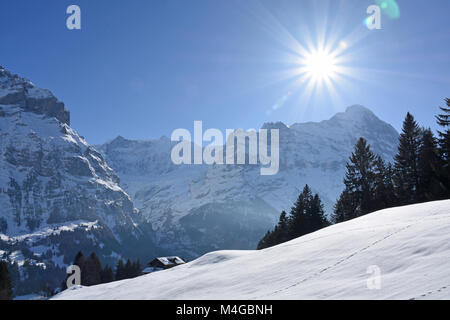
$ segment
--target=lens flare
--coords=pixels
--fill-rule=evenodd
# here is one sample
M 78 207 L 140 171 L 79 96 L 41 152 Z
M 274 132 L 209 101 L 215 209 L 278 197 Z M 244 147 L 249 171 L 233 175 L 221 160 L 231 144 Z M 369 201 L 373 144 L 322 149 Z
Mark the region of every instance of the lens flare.
M 392 19 L 396 19 L 400 17 L 400 9 L 398 5 L 395 0 L 376 0 L 376 4 L 381 8 L 383 13 L 387 16 Z
M 372 18 L 374 17 L 370 16 L 368 17 L 363 21 L 363 25 L 366 27 L 367 27 L 372 24 L 374 19 Z

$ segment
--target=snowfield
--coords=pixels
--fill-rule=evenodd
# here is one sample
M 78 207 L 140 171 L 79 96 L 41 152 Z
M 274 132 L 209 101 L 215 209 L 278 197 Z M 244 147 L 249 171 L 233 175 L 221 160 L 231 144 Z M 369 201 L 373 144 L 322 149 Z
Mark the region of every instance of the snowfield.
M 260 251 L 220 251 L 207 254 L 194 261 L 169 270 L 158 272 L 132 279 L 91 287 L 75 287 L 58 294 L 54 299 L 213 299 L 397 299 L 450 299 L 450 200 L 383 210 L 342 224 L 338 224 L 278 246 Z M 374 274 L 367 271 L 381 270 L 379 290 L 372 288 Z

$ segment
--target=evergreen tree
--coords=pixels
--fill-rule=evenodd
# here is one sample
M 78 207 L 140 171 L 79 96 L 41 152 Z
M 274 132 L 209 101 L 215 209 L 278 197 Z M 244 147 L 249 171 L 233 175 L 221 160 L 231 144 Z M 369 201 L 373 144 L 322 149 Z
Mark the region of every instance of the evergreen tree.
M 447 107 L 441 107 L 442 114 L 440 114 L 436 117 L 438 125 L 443 129 L 438 131 L 439 135 L 439 149 L 441 157 L 443 161 L 442 175 L 441 180 L 445 189 L 445 196 L 446 198 L 450 197 L 450 98 L 445 99 Z
M 290 227 L 289 238 L 292 239 L 300 236 L 306 234 L 309 227 L 308 223 L 309 223 L 307 216 L 309 212 L 309 207 L 311 203 L 312 199 L 312 193 L 308 185 L 306 185 L 294 205 L 291 209 L 291 214 L 290 212 L 291 220 Z
M 406 205 L 417 202 L 418 198 L 419 176 L 418 168 L 420 141 L 420 129 L 413 116 L 408 112 L 404 122 L 402 132 L 399 139 L 398 153 L 395 157 L 395 172 L 396 176 L 395 181 L 396 187 L 396 191 L 400 204 Z
M 391 164 L 386 165 L 385 161 L 378 154 L 375 159 L 374 183 L 375 211 L 384 209 L 395 205 L 397 201 L 395 197 L 393 169 Z
M 122 260 L 119 260 L 116 268 L 116 272 L 115 277 L 116 281 L 122 280 L 127 278 L 126 277 L 124 265 Z
M 79 267 L 81 272 L 81 284 L 84 285 L 85 285 L 86 281 L 86 279 L 85 279 L 87 275 L 83 271 L 85 268 L 85 264 L 86 260 L 82 252 L 83 251 L 79 251 L 75 257 L 74 260 L 73 265 L 75 265 Z M 61 288 L 63 290 L 67 289 L 67 285 L 66 282 L 69 276 L 68 274 Z
M 12 288 L 17 288 L 20 284 L 21 281 L 20 274 L 19 266 L 17 261 L 16 261 L 11 264 L 8 265 L 8 271 L 11 281 L 12 284 Z
M 287 230 L 288 230 L 287 241 L 316 231 L 327 226 L 328 222 L 325 216 L 322 203 L 318 195 L 319 194 L 313 195 L 308 185 L 306 185 L 297 200 L 291 211 L 289 224 Z
M 139 259 L 134 262 L 133 263 L 132 268 L 133 266 L 133 277 L 137 277 L 141 275 L 142 275 L 142 269 Z
M 130 259 L 127 259 L 124 269 L 125 271 L 125 278 L 128 279 L 133 277 L 133 267 Z
M 101 283 L 109 283 L 114 281 L 114 274 L 112 268 L 107 265 L 106 265 L 104 269 L 102 270 L 101 277 Z
M 318 194 L 315 194 L 312 200 L 309 214 L 310 228 L 309 232 L 314 232 L 328 226 L 330 224 L 329 223 L 325 215 L 324 208 L 320 198 Z
M 268 231 L 264 237 L 259 241 L 257 248 L 259 250 L 266 248 L 271 247 L 284 242 L 290 240 L 290 222 L 286 212 L 284 210 L 280 216 L 278 224 L 273 231 Z
M 50 287 L 48 283 L 46 281 L 42 281 L 40 285 L 40 294 L 45 297 L 51 297 L 53 295 L 53 291 Z
M 270 247 L 316 231 L 329 225 L 329 223 L 325 217 L 322 203 L 318 195 L 319 194 L 313 195 L 308 185 L 306 185 L 291 210 L 289 218 L 284 210 L 281 214 L 278 225 L 274 229 L 273 231 L 268 231 L 258 244 L 258 249 L 262 249 Z
M 277 228 L 277 230 L 273 236 L 274 238 L 274 243 L 278 243 L 277 244 L 286 242 L 286 241 L 290 240 L 290 236 L 289 231 L 290 233 L 289 224 L 289 219 L 287 214 L 284 210 L 280 215 L 279 222 Z
M 83 273 L 84 275 L 84 282 L 82 282 L 82 285 L 89 286 L 100 284 L 101 282 L 102 269 L 101 264 L 97 256 L 93 251 L 91 254 L 86 260 L 82 269 L 82 280 L 83 278 Z
M 260 250 L 271 247 L 275 245 L 272 240 L 273 240 L 273 235 L 272 237 L 273 232 L 271 231 L 267 231 L 267 232 L 263 238 L 259 241 L 257 246 L 257 250 Z
M 12 284 L 8 269 L 7 263 L 4 261 L 0 261 L 0 300 L 12 300 L 13 295 L 12 288 Z
M 345 188 L 334 208 L 334 213 L 333 218 L 334 222 L 342 222 L 370 213 L 376 209 L 375 188 L 376 166 L 376 158 L 365 139 L 360 138 L 356 144 L 355 149 L 350 158 L 346 166 L 347 170 L 344 180 Z
M 385 178 L 386 197 L 387 199 L 387 207 L 392 207 L 397 205 L 398 203 L 398 198 L 396 197 L 395 188 L 395 170 L 392 164 L 388 163 L 387 167 L 386 165 Z
M 430 129 L 426 129 L 422 131 L 421 140 L 418 157 L 418 170 L 419 180 L 417 200 L 422 202 L 444 199 L 446 189 L 444 183 L 441 179 L 442 175 L 442 162 L 439 153 L 436 139 Z
M 75 257 L 73 265 L 76 265 L 80 267 L 81 270 L 84 267 L 85 259 L 83 254 L 82 251 L 79 251 Z

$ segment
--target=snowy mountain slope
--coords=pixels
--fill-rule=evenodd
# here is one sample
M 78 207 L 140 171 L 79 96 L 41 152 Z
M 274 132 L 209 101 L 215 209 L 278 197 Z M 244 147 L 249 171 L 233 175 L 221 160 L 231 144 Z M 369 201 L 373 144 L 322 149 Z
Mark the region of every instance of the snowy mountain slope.
M 15 261 L 13 253 L 25 258 L 20 260 L 22 264 L 27 263 L 45 270 L 62 267 L 70 263 L 79 250 L 96 251 L 102 257 L 115 262 L 114 255 L 125 254 L 133 250 L 124 245 L 137 242 L 144 234 L 136 225 L 140 217 L 130 198 L 118 185 L 119 179 L 100 154 L 69 126 L 70 116 L 63 103 L 58 101 L 48 90 L 38 88 L 29 81 L 16 75 L 0 67 L 0 242 L 1 258 L 11 262 Z
M 222 251 L 210 253 L 192 262 L 169 270 L 158 272 L 129 280 L 91 287 L 74 287 L 54 297 L 58 299 L 190 299 L 198 300 L 209 299 L 450 299 L 450 200 L 383 210 L 342 224 L 338 224 L 278 246 L 260 251 Z M 366 273 L 375 267 L 380 271 L 379 289 L 371 285 L 374 274 Z
M 328 120 L 317 123 L 295 124 L 289 127 L 281 123 L 266 123 L 263 128 L 280 130 L 280 172 L 273 176 L 260 176 L 260 166 L 208 166 L 204 165 L 176 166 L 171 162 L 170 153 L 173 143 L 167 138 L 149 141 L 133 141 L 119 137 L 97 148 L 121 178 L 121 184 L 157 235 L 156 240 L 159 246 L 166 249 L 168 254 L 176 254 L 192 258 L 216 249 L 254 249 L 259 239 L 277 222 L 281 210 L 288 211 L 305 184 L 309 184 L 315 192 L 319 192 L 329 214 L 342 189 L 346 163 L 358 139 L 365 136 L 375 151 L 390 161 L 396 152 L 398 134 L 393 127 L 379 119 L 369 110 L 361 106 L 352 106 Z

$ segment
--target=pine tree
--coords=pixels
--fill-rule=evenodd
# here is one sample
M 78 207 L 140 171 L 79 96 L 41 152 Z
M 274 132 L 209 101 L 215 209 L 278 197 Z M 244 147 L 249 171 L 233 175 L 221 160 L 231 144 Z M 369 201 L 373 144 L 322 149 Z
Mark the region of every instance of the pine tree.
M 299 237 L 308 233 L 308 231 L 310 228 L 308 218 L 309 209 L 313 198 L 311 190 L 308 185 L 306 185 L 291 210 L 291 226 L 290 224 L 291 229 L 289 237 L 291 239 Z
M 275 227 L 273 231 L 268 231 L 264 237 L 258 242 L 258 250 L 274 246 L 293 239 L 318 230 L 329 225 L 324 212 L 323 205 L 318 194 L 313 196 L 311 190 L 307 184 L 305 187 L 292 208 L 289 217 L 285 211 L 282 212 L 278 223 Z
M 84 279 L 84 283 L 82 282 L 83 285 L 87 286 L 91 286 L 96 285 L 101 283 L 101 281 L 102 269 L 101 264 L 97 256 L 93 251 L 90 256 L 86 260 L 84 264 L 84 268 L 82 268 L 82 275 L 84 274 L 85 275 Z
M 101 277 L 101 283 L 106 283 L 113 282 L 114 280 L 114 274 L 112 268 L 107 265 L 106 265 L 104 269 L 102 270 Z
M 134 262 L 133 263 L 132 268 L 133 266 L 133 277 L 137 277 L 141 275 L 142 273 L 142 268 L 140 262 L 140 260 L 139 259 Z
M 374 184 L 374 188 L 375 206 L 374 210 L 380 210 L 391 207 L 395 205 L 397 201 L 395 197 L 394 186 L 393 168 L 390 163 L 386 165 L 385 161 L 378 154 L 375 159 Z
M 0 300 L 12 300 L 13 295 L 12 288 L 12 284 L 8 269 L 7 263 L 4 261 L 0 261 Z
M 75 257 L 74 262 L 73 264 L 79 266 L 81 270 L 82 267 L 83 268 L 85 261 L 84 255 L 83 255 L 82 251 L 79 251 Z
M 440 108 L 443 113 L 436 117 L 438 125 L 442 128 L 439 132 L 439 139 L 438 141 L 440 154 L 443 161 L 442 177 L 440 178 L 445 188 L 445 198 L 450 197 L 450 98 L 445 99 L 447 107 L 442 107 Z
M 12 285 L 12 288 L 17 288 L 20 284 L 21 280 L 21 276 L 18 263 L 19 262 L 15 261 L 13 263 L 8 265 L 8 273 L 9 273 Z
M 130 259 L 127 259 L 127 261 L 124 268 L 125 272 L 125 278 L 128 279 L 133 277 L 133 269 L 132 264 Z
M 348 220 L 347 216 L 347 212 L 349 212 L 350 211 L 346 209 L 346 205 L 348 202 L 348 200 L 344 199 L 345 194 L 345 190 L 336 201 L 336 202 L 333 208 L 333 213 L 331 217 L 331 223 L 336 224 L 344 222 Z
M 418 195 L 417 200 L 421 202 L 437 200 L 445 198 L 445 190 L 444 181 L 441 180 L 442 174 L 442 160 L 440 157 L 437 145 L 437 142 L 430 128 L 422 131 L 421 140 L 418 157 L 418 172 L 419 178 Z
M 290 236 L 289 231 L 290 233 L 289 224 L 289 219 L 287 214 L 284 210 L 280 215 L 277 231 L 277 233 L 275 233 L 275 241 L 278 245 L 278 243 L 283 243 L 289 240 L 290 240 Z
M 288 240 L 289 240 L 314 232 L 329 225 L 328 221 L 325 216 L 323 205 L 318 194 L 313 195 L 311 190 L 308 185 L 306 185 L 297 200 L 297 201 L 291 211 L 291 222 L 289 227 L 288 225 Z
M 324 207 L 318 194 L 315 194 L 312 200 L 310 207 L 309 218 L 310 223 L 309 221 L 310 228 L 309 232 L 314 232 L 328 226 L 330 224 L 329 223 L 325 215 L 324 208 Z
M 260 240 L 257 246 L 257 250 L 260 250 L 274 246 L 275 244 L 273 240 L 273 231 L 267 231 L 267 232 L 264 237 Z
M 122 260 L 119 260 L 116 268 L 116 272 L 115 277 L 116 281 L 117 281 L 121 280 L 126 279 L 125 271 L 124 269 L 124 265 Z
M 334 222 L 343 222 L 366 214 L 376 210 L 375 190 L 376 164 L 376 158 L 365 139 L 360 138 L 356 144 L 355 149 L 350 158 L 346 166 L 347 170 L 344 180 L 345 188 L 334 208 L 334 214 L 333 218 Z
M 392 207 L 397 205 L 398 203 L 398 198 L 396 197 L 395 188 L 395 170 L 392 164 L 388 163 L 386 167 L 385 174 L 385 184 L 387 201 L 388 207 Z
M 418 165 L 420 142 L 420 128 L 412 115 L 409 112 L 404 120 L 402 132 L 399 139 L 398 153 L 395 157 L 395 176 L 396 191 L 400 204 L 406 205 L 417 202 L 418 198 L 419 176 L 418 169 Z
M 85 268 L 85 264 L 86 260 L 82 252 L 83 251 L 79 251 L 75 257 L 74 260 L 73 265 L 75 265 L 79 267 L 81 271 L 81 285 L 86 285 L 86 278 L 87 274 L 84 272 L 83 272 Z M 67 287 L 64 281 L 64 285 L 62 288 L 63 290 L 67 288 Z M 66 279 L 67 281 L 67 277 L 68 277 L 67 275 Z
M 384 160 L 378 155 L 375 159 L 374 184 L 375 209 L 378 210 L 388 207 L 387 191 L 385 183 L 386 167 Z

